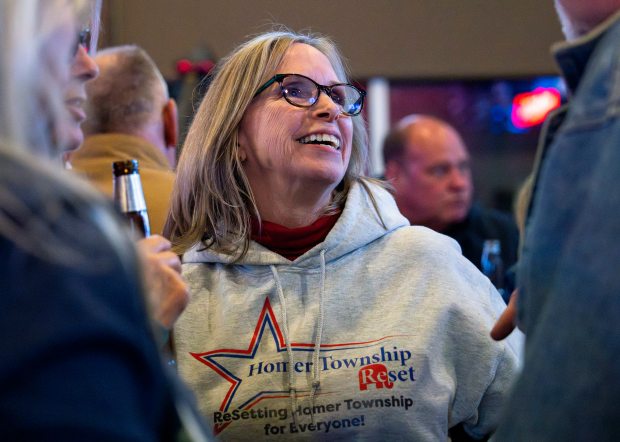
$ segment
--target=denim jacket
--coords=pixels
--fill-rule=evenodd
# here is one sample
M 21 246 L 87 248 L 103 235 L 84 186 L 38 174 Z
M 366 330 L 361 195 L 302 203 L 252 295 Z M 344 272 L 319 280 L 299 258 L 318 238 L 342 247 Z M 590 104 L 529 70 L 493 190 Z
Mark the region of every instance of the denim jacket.
M 583 38 L 556 46 L 554 52 L 572 96 L 568 106 L 551 116 L 543 132 L 535 173 L 537 178 L 519 269 L 519 322 L 527 337 L 523 370 L 495 440 L 563 440 L 616 440 L 620 434 L 620 276 L 620 211 L 620 14 L 613 17 Z

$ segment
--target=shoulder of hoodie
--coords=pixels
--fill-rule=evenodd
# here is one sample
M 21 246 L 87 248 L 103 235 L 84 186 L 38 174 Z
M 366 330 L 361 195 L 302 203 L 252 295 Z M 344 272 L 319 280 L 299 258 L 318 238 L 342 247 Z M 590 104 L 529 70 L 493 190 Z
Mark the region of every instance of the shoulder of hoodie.
M 389 231 L 381 239 L 382 246 L 381 248 L 382 252 L 394 257 L 403 266 L 409 265 L 413 262 L 418 264 L 421 260 L 430 265 L 438 265 L 444 268 L 449 265 L 456 265 L 470 263 L 462 255 L 460 245 L 453 239 L 426 227 L 417 225 L 413 226 L 407 225 L 403 225 Z
M 459 244 L 454 239 L 423 226 L 416 225 L 412 226 L 403 226 L 396 229 L 386 235 L 385 239 L 390 242 L 390 247 L 397 252 L 406 252 L 418 255 L 423 255 L 428 258 L 432 258 L 436 256 L 450 256 L 461 255 L 461 249 Z
M 462 255 L 460 246 L 454 239 L 423 226 L 403 226 L 393 230 L 385 235 L 381 240 L 378 259 L 390 264 L 395 272 L 405 272 L 413 271 L 417 273 L 422 272 L 430 278 L 443 280 L 446 287 L 453 286 L 455 292 L 471 291 L 483 294 L 483 298 L 490 296 L 494 299 L 495 291 L 487 278 L 477 269 L 475 265 Z M 495 300 L 491 301 L 495 304 Z
M 403 271 L 410 269 L 417 271 L 423 271 L 430 276 L 435 275 L 447 281 L 453 281 L 478 287 L 485 287 L 489 284 L 487 279 L 469 260 L 462 255 L 460 246 L 454 239 L 422 226 L 402 226 L 385 235 L 382 239 L 381 255 L 380 259 L 387 261 Z
M 488 333 L 506 305 L 497 291 L 486 277 L 467 259 L 461 254 L 459 244 L 451 238 L 422 226 L 406 226 L 395 230 L 386 236 L 384 240 L 389 242 L 381 256 L 377 256 L 377 261 L 384 261 L 389 268 L 389 278 L 401 279 L 403 287 L 411 287 L 411 295 L 421 296 L 420 289 L 424 290 L 423 296 L 433 298 L 432 305 L 443 310 L 459 324 L 460 333 L 474 333 L 470 336 L 476 343 L 481 339 L 485 342 L 489 342 Z M 521 353 L 523 337 L 520 332 L 514 332 L 510 339 L 494 344 L 503 349 L 511 360 Z M 385 257 L 384 252 L 392 255 Z M 415 282 L 423 281 L 421 285 Z
M 460 245 L 456 240 L 426 227 L 417 225 L 411 226 L 399 211 L 393 198 L 388 190 L 378 185 L 366 182 L 366 185 L 373 195 L 379 207 L 380 214 L 386 225 L 386 233 L 380 239 L 386 243 L 385 251 L 391 254 L 397 254 L 401 260 L 406 260 L 407 256 L 427 259 L 431 261 L 438 260 L 446 264 L 445 259 L 451 259 L 472 264 L 462 256 Z

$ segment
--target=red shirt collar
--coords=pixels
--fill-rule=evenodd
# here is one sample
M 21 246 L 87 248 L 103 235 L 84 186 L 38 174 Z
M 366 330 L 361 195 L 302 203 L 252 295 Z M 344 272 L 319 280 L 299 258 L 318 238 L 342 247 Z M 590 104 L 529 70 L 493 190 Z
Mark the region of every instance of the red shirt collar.
M 336 223 L 340 215 L 340 212 L 336 214 L 322 216 L 310 225 L 297 228 L 290 228 L 274 223 L 267 221 L 262 221 L 262 230 L 256 219 L 252 218 L 252 239 L 260 244 L 292 261 L 323 241 Z

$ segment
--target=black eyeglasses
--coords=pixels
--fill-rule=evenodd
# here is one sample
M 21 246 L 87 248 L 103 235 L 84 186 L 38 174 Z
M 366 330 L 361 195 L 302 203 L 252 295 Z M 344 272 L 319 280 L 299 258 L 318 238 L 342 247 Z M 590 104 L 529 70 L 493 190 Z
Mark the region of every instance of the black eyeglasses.
M 275 82 L 279 83 L 282 95 L 287 102 L 294 106 L 306 108 L 313 106 L 318 100 L 321 92 L 323 92 L 333 100 L 340 108 L 342 113 L 349 116 L 353 116 L 357 115 L 361 112 L 364 100 L 365 92 L 348 83 L 341 83 L 328 86 L 320 85 L 310 78 L 299 74 L 276 74 L 258 89 L 254 96 L 257 96 Z
M 90 28 L 82 28 L 77 35 L 74 47 L 73 54 L 77 54 L 79 47 L 82 46 L 86 51 L 86 52 L 90 53 L 91 39 L 91 32 Z

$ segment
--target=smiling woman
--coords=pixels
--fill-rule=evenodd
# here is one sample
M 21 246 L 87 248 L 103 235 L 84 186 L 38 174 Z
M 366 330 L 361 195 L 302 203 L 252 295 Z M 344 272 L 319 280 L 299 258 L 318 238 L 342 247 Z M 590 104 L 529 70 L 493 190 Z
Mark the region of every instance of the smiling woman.
M 208 241 L 233 254 L 242 255 L 249 245 L 252 217 L 282 224 L 289 227 L 308 225 L 324 214 L 337 212 L 341 207 L 352 184 L 363 175 L 367 164 L 367 136 L 362 119 L 358 115 L 364 100 L 359 100 L 359 109 L 355 116 L 343 114 L 341 105 L 334 103 L 335 93 L 327 94 L 317 87 L 316 103 L 303 107 L 291 103 L 293 91 L 284 93 L 291 84 L 284 79 L 277 81 L 274 75 L 289 73 L 301 74 L 316 84 L 320 83 L 332 86 L 347 84 L 346 70 L 337 49 L 328 39 L 287 33 L 273 33 L 246 42 L 216 69 L 220 72 L 214 79 L 196 115 L 183 148 L 183 160 L 178 166 L 179 182 L 167 233 L 174 238 L 179 251 L 184 251 L 203 239 L 207 225 Z M 312 135 L 337 139 L 340 145 L 336 152 L 331 144 L 318 144 L 302 149 L 302 138 Z M 317 61 L 312 66 L 305 66 L 306 56 Z M 188 192 L 190 188 L 196 189 L 208 186 L 203 193 Z M 262 172 L 271 185 L 259 184 Z M 192 219 L 180 214 L 189 214 L 188 209 L 198 218 Z M 259 207 L 265 207 L 270 213 L 263 213 Z M 304 210 L 297 206 L 304 203 Z
M 238 134 L 239 154 L 244 158 L 242 166 L 255 199 L 259 216 L 266 221 L 276 222 L 287 227 L 301 227 L 312 223 L 322 215 L 323 210 L 331 201 L 333 191 L 344 176 L 349 164 L 352 148 L 353 116 L 345 114 L 343 106 L 326 93 L 321 94 L 308 106 L 291 105 L 291 94 L 299 91 L 299 86 L 293 91 L 289 91 L 293 86 L 287 82 L 282 85 L 274 84 L 256 96 L 248 107 L 241 121 Z M 335 85 L 341 82 L 327 57 L 315 47 L 302 43 L 294 43 L 287 51 L 277 70 L 281 72 L 296 72 L 324 83 Z M 332 138 L 336 140 L 337 149 L 331 142 Z
M 349 84 L 341 57 L 332 41 L 322 36 L 280 31 L 260 35 L 240 46 L 218 66 L 212 82 L 190 128 L 181 156 L 166 231 L 184 260 L 183 270 L 194 297 L 177 323 L 174 333 L 179 371 L 198 396 L 203 413 L 223 440 L 254 440 L 273 435 L 301 438 L 334 438 L 350 440 L 446 440 L 451 429 L 457 427 L 477 439 L 492 433 L 517 366 L 516 338 L 498 345 L 486 334 L 504 307 L 503 301 L 490 282 L 462 257 L 455 242 L 422 227 L 410 227 L 381 182 L 365 177 L 367 138 L 361 114 L 364 92 Z M 318 417 L 313 410 L 325 410 Z

